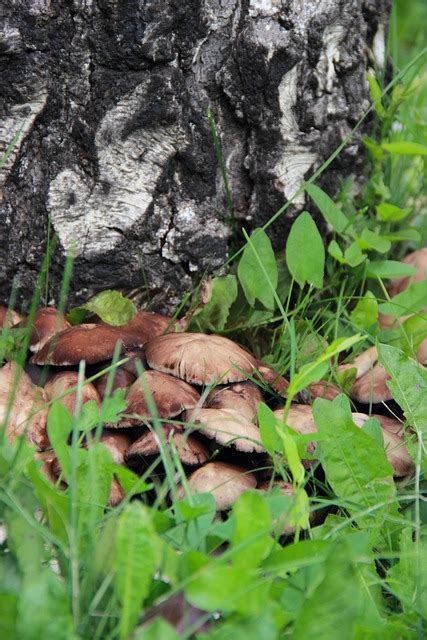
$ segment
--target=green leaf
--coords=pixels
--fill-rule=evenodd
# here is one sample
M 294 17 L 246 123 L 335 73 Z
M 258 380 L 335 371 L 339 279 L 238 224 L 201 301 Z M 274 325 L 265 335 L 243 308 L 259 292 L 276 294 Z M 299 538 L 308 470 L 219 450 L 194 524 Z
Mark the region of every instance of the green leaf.
M 117 530 L 116 555 L 115 563 L 116 571 L 114 583 L 116 595 L 121 604 L 119 626 L 121 640 L 127 639 L 139 617 L 143 603 L 149 592 L 150 585 L 156 568 L 155 555 L 154 533 L 148 509 L 139 503 L 133 502 L 126 506 L 119 519 Z
M 244 570 L 239 566 L 226 566 L 213 562 L 203 569 L 201 573 L 187 584 L 185 591 L 187 599 L 195 606 L 205 610 L 214 612 L 219 610 L 225 612 L 233 612 L 238 606 L 238 599 L 248 590 L 248 572 Z
M 415 431 L 425 451 L 427 447 L 427 370 L 411 358 L 398 349 L 388 345 L 378 344 L 379 360 L 391 377 L 388 385 L 393 397 L 402 409 L 408 423 Z M 427 462 L 425 454 L 422 459 L 423 468 L 427 471 Z
M 375 77 L 371 73 L 367 73 L 367 78 L 370 90 L 371 97 L 374 104 L 375 110 L 379 117 L 383 118 L 386 114 L 385 110 L 381 102 L 382 92 L 380 87 Z
M 293 478 L 294 484 L 297 485 L 301 485 L 304 480 L 305 472 L 299 456 L 297 446 L 291 434 L 285 431 L 282 435 L 285 457 Z
M 166 620 L 160 617 L 157 617 L 149 623 L 145 624 L 141 629 L 137 631 L 136 635 L 134 636 L 134 640 L 180 640 L 180 637 Z
M 415 229 L 399 229 L 398 231 L 390 232 L 392 233 L 383 234 L 383 238 L 390 240 L 391 242 L 410 241 L 417 243 L 419 243 L 421 239 L 420 233 Z
M 273 545 L 273 540 L 269 533 L 272 526 L 270 514 L 264 496 L 259 492 L 253 491 L 249 491 L 242 494 L 233 507 L 233 513 L 235 521 L 234 533 L 232 539 L 232 553 L 233 565 L 244 569 L 258 566 L 268 555 Z
M 293 224 L 289 233 L 286 245 L 286 263 L 291 274 L 297 283 L 302 287 L 307 283 L 321 289 L 323 284 L 325 253 L 323 242 L 316 225 L 312 218 L 308 212 L 303 212 L 296 219 Z
M 250 240 L 245 247 L 238 266 L 238 276 L 248 303 L 253 307 L 257 299 L 268 309 L 273 309 L 275 303 L 273 290 L 276 289 L 278 281 L 278 271 L 276 261 L 270 240 L 266 234 L 262 229 L 256 229 L 251 235 Z M 259 262 L 263 264 L 266 276 L 261 268 Z
M 382 314 L 394 316 L 396 318 L 413 313 L 415 313 L 427 306 L 427 288 L 425 280 L 424 281 L 416 282 L 407 287 L 408 288 L 396 295 L 388 302 L 379 305 L 379 309 Z
M 355 267 L 362 263 L 366 259 L 366 255 L 363 254 L 358 245 L 357 242 L 353 242 L 346 250 L 344 254 L 345 263 L 352 267 Z
M 310 197 L 319 209 L 327 223 L 336 231 L 340 234 L 342 234 L 350 231 L 351 227 L 347 218 L 343 212 L 337 206 L 329 196 L 321 189 L 315 185 L 311 184 L 306 184 L 305 189 Z
M 125 324 L 134 318 L 137 312 L 136 307 L 132 301 L 122 295 L 119 291 L 111 290 L 105 290 L 96 295 L 89 301 L 83 305 L 72 310 L 71 312 L 71 321 L 79 320 L 82 311 L 88 311 L 98 316 L 105 323 L 116 326 Z
M 339 541 L 332 547 L 326 560 L 327 569 L 322 580 L 309 594 L 298 614 L 292 634 L 292 640 L 305 640 L 310 637 L 319 640 L 353 640 L 355 626 L 362 622 L 381 625 L 381 618 L 371 593 L 372 588 L 367 585 L 369 576 L 371 582 L 373 577 L 366 573 L 365 558 L 359 558 L 357 552 L 350 543 L 351 535 Z
M 266 450 L 272 455 L 276 452 L 282 451 L 283 445 L 281 438 L 277 431 L 277 419 L 272 410 L 264 403 L 260 403 L 258 406 L 258 422 L 260 431 L 261 441 Z
M 390 589 L 400 600 L 403 610 L 414 617 L 414 621 L 427 618 L 427 528 L 424 526 L 421 531 L 419 542 L 415 543 L 413 539 L 413 530 L 409 527 L 402 530 L 400 542 L 400 558 L 398 563 L 391 567 L 388 573 L 388 578 Z
M 67 477 L 69 476 L 70 468 L 69 462 L 70 452 L 68 445 L 68 439 L 73 427 L 73 418 L 67 408 L 59 401 L 54 400 L 48 413 L 47 428 L 49 439 L 61 465 L 62 470 Z
M 351 311 L 350 318 L 351 322 L 357 327 L 363 329 L 368 329 L 378 321 L 378 304 L 376 298 L 372 292 L 367 291 L 365 295 L 361 298 L 358 301 L 355 308 Z
M 402 209 L 399 207 L 390 203 L 382 203 L 376 206 L 377 218 L 382 221 L 388 222 L 392 222 L 399 221 L 407 217 L 410 212 L 410 209 Z
M 397 506 L 395 502 L 396 491 L 393 479 L 393 470 L 386 457 L 385 451 L 376 442 L 353 423 L 349 402 L 345 396 L 339 396 L 332 402 L 321 399 L 316 399 L 313 406 L 313 415 L 321 438 L 319 456 L 329 484 L 344 503 L 361 528 L 370 528 L 371 534 L 375 539 L 383 535 L 386 543 L 388 539 L 386 534 L 389 514 L 397 515 Z M 369 512 L 369 507 L 378 507 Z
M 407 141 L 402 141 L 399 142 L 382 143 L 381 147 L 386 151 L 394 155 L 427 155 L 427 146 L 418 143 Z
M 198 328 L 203 330 L 216 331 L 222 331 L 226 324 L 232 304 L 235 302 L 238 292 L 237 280 L 234 275 L 230 274 L 223 277 L 215 277 L 208 283 L 209 291 L 209 300 L 196 311 L 194 318 Z
M 395 278 L 400 278 L 410 276 L 416 274 L 416 269 L 399 261 L 389 260 L 383 261 L 369 261 L 366 268 L 366 275 L 370 278 L 380 278 L 384 279 Z
M 359 247 L 363 250 L 374 250 L 380 253 L 388 252 L 391 246 L 390 241 L 365 227 L 359 237 L 356 237 L 356 241 Z
M 346 260 L 344 259 L 344 255 L 341 248 L 335 240 L 332 240 L 328 246 L 328 253 L 333 257 L 341 264 L 346 264 Z

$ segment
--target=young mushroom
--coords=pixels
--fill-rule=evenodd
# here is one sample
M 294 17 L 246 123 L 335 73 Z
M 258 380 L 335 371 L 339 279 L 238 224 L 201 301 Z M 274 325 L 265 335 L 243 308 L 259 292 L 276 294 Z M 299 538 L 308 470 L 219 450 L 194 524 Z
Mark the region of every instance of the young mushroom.
M 186 411 L 183 415 L 183 420 L 195 425 L 198 431 L 208 438 L 213 439 L 220 444 L 226 446 L 233 446 L 236 450 L 249 453 L 253 452 L 260 453 L 266 452 L 264 448 L 260 443 L 260 433 L 258 427 L 239 412 L 233 409 L 225 409 L 203 408 L 195 411 Z
M 183 433 L 173 425 L 166 425 L 162 426 L 164 443 L 167 447 L 173 444 L 182 463 L 189 466 L 198 466 L 205 463 L 209 457 L 209 452 L 205 445 L 192 435 Z M 126 461 L 133 466 L 137 462 L 146 457 L 159 456 L 161 449 L 158 434 L 153 430 L 148 430 L 126 450 Z
M 189 384 L 172 376 L 157 371 L 149 370 L 141 374 L 129 389 L 126 397 L 128 405 L 127 414 L 138 414 L 138 418 L 125 418 L 116 426 L 123 427 L 138 425 L 143 420 L 151 419 L 152 415 L 149 405 L 149 395 L 155 406 L 158 417 L 162 418 L 172 418 L 177 416 L 187 409 L 193 409 L 201 399 L 199 393 Z
M 23 320 L 23 316 L 17 312 L 2 305 L 0 305 L 0 330 L 13 327 Z
M 388 401 L 392 399 L 392 395 L 386 382 L 391 378 L 383 366 L 378 363 L 356 380 L 351 390 L 351 395 L 354 400 L 363 404 L 375 404 Z
M 263 401 L 263 396 L 258 386 L 248 381 L 239 383 L 232 384 L 225 387 L 217 387 L 208 395 L 205 405 L 207 408 L 218 409 L 232 409 L 238 412 L 249 421 L 253 420 L 257 414 L 258 404 Z
M 70 323 L 66 319 L 63 313 L 59 312 L 56 308 L 50 307 L 46 307 L 38 310 L 36 313 L 33 324 L 30 339 L 30 350 L 34 353 L 38 352 L 50 341 L 53 336 L 62 331 L 71 327 Z
M 215 500 L 216 510 L 221 511 L 231 508 L 241 494 L 246 491 L 256 487 L 256 477 L 245 469 L 241 467 L 223 462 L 210 462 L 199 468 L 188 477 L 187 483 L 191 494 L 200 493 L 211 493 Z M 186 495 L 183 486 L 179 484 L 177 493 L 179 498 L 183 499 Z
M 72 371 L 66 371 L 57 374 L 47 382 L 44 388 L 45 394 L 48 401 L 56 399 L 64 406 L 65 406 L 72 415 L 74 415 L 76 408 L 79 378 L 79 373 Z M 91 400 L 95 401 L 100 406 L 101 400 L 97 390 L 92 383 L 84 382 L 81 387 L 81 405 Z

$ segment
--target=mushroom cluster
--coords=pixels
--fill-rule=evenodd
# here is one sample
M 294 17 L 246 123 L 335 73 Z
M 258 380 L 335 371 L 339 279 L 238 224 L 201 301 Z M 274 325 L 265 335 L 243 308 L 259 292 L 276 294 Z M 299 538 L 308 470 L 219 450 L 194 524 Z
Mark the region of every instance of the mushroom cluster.
M 284 495 L 292 495 L 292 485 L 274 478 L 272 461 L 262 444 L 257 418 L 259 402 L 268 402 L 279 420 L 283 419 L 283 403 L 288 383 L 280 374 L 235 342 L 223 336 L 189 332 L 182 322 L 178 323 L 169 317 L 140 310 L 131 322 L 118 326 L 111 326 L 99 321 L 71 326 L 66 317 L 54 308 L 42 308 L 37 312 L 31 328 L 30 343 L 31 357 L 24 370 L 11 361 L 0 368 L 0 422 L 6 424 L 6 433 L 10 440 L 24 433 L 40 452 L 46 473 L 53 482 L 64 482 L 59 463 L 50 447 L 46 425 L 50 403 L 57 398 L 73 414 L 84 402 L 93 401 L 100 407 L 105 397 L 119 389 L 124 389 L 127 408 L 118 421 L 105 424 L 100 440 L 109 450 L 116 464 L 125 466 L 142 475 L 149 467 L 158 478 L 163 472 L 163 457 L 165 450 L 179 459 L 187 478 L 185 486 L 178 484 L 177 494 L 208 492 L 212 493 L 218 511 L 227 511 L 245 489 L 257 488 L 263 492 L 275 484 Z M 378 363 L 378 352 L 372 347 L 350 363 L 340 365 L 338 370 L 354 369 L 356 378 L 351 391 L 354 407 L 353 420 L 360 428 L 369 417 L 365 405 L 375 405 L 373 416 L 378 419 L 383 435 L 387 456 L 397 478 L 412 473 L 413 464 L 405 445 L 402 421 L 384 412 L 383 403 L 391 398 L 385 370 Z M 321 381 L 309 386 L 290 407 L 286 423 L 298 434 L 313 434 L 317 431 L 310 402 L 317 397 L 333 399 L 341 390 L 331 382 Z M 25 319 L 0 308 L 0 324 L 11 329 L 25 325 Z M 118 504 L 125 494 L 116 477 L 111 488 L 110 505 Z M 307 444 L 307 466 L 317 459 L 315 442 Z M 77 387 L 82 381 L 78 366 L 85 360 L 85 379 L 77 402 Z

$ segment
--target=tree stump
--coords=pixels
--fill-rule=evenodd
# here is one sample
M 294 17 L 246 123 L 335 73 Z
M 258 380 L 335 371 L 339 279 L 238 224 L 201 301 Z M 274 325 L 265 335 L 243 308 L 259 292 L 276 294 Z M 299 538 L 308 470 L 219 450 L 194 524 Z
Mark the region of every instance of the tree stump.
M 371 66 L 383 67 L 390 0 L 123 0 L 2 0 L 0 36 L 1 102 L 0 136 L 3 152 L 19 130 L 21 134 L 1 172 L 2 206 L 0 217 L 0 299 L 7 301 L 15 277 L 19 300 L 29 300 L 46 249 L 49 225 L 60 241 L 52 262 L 49 277 L 51 302 L 57 299 L 65 254 L 71 251 L 76 255 L 70 297 L 75 302 L 105 288 L 118 288 L 157 309 L 171 307 L 204 274 L 222 265 L 239 229 L 260 226 L 296 192 L 304 180 L 327 159 L 370 105 L 365 71 Z M 351 173 L 359 181 L 363 175 L 364 156 L 359 137 L 354 138 L 321 178 L 329 193 L 334 194 L 341 179 Z M 276 246 L 283 248 L 290 221 L 305 205 L 302 193 L 269 230 Z M 227 199 L 207 115 L 210 107 L 220 139 L 232 204 Z

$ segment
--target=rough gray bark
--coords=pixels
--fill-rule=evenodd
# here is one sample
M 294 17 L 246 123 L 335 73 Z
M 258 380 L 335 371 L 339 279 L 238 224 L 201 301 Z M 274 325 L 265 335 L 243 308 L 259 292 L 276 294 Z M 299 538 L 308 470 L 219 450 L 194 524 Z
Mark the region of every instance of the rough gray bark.
M 1 111 L 0 135 L 4 149 L 22 125 L 20 138 L 2 171 L 3 200 L 0 218 L 0 299 L 6 301 L 15 275 L 21 300 L 30 296 L 46 247 L 48 216 L 61 243 L 51 269 L 51 296 L 57 295 L 64 253 L 73 249 L 76 258 L 71 296 L 78 300 L 110 286 L 145 297 L 147 281 L 155 308 L 174 304 L 200 275 L 221 265 L 226 258 L 234 227 L 261 225 L 294 194 L 305 177 L 315 170 L 345 137 L 369 105 L 366 68 L 384 64 L 384 43 L 390 0 L 130 0 L 2 0 L 3 25 L 0 29 Z M 364 160 L 360 140 L 353 140 L 325 174 L 323 184 L 333 194 L 340 178 L 351 173 L 360 179 Z M 206 114 L 209 105 L 218 124 L 234 205 L 234 221 L 227 208 Z M 273 240 L 282 247 L 290 219 L 304 206 L 304 196 L 300 196 L 271 229 Z

